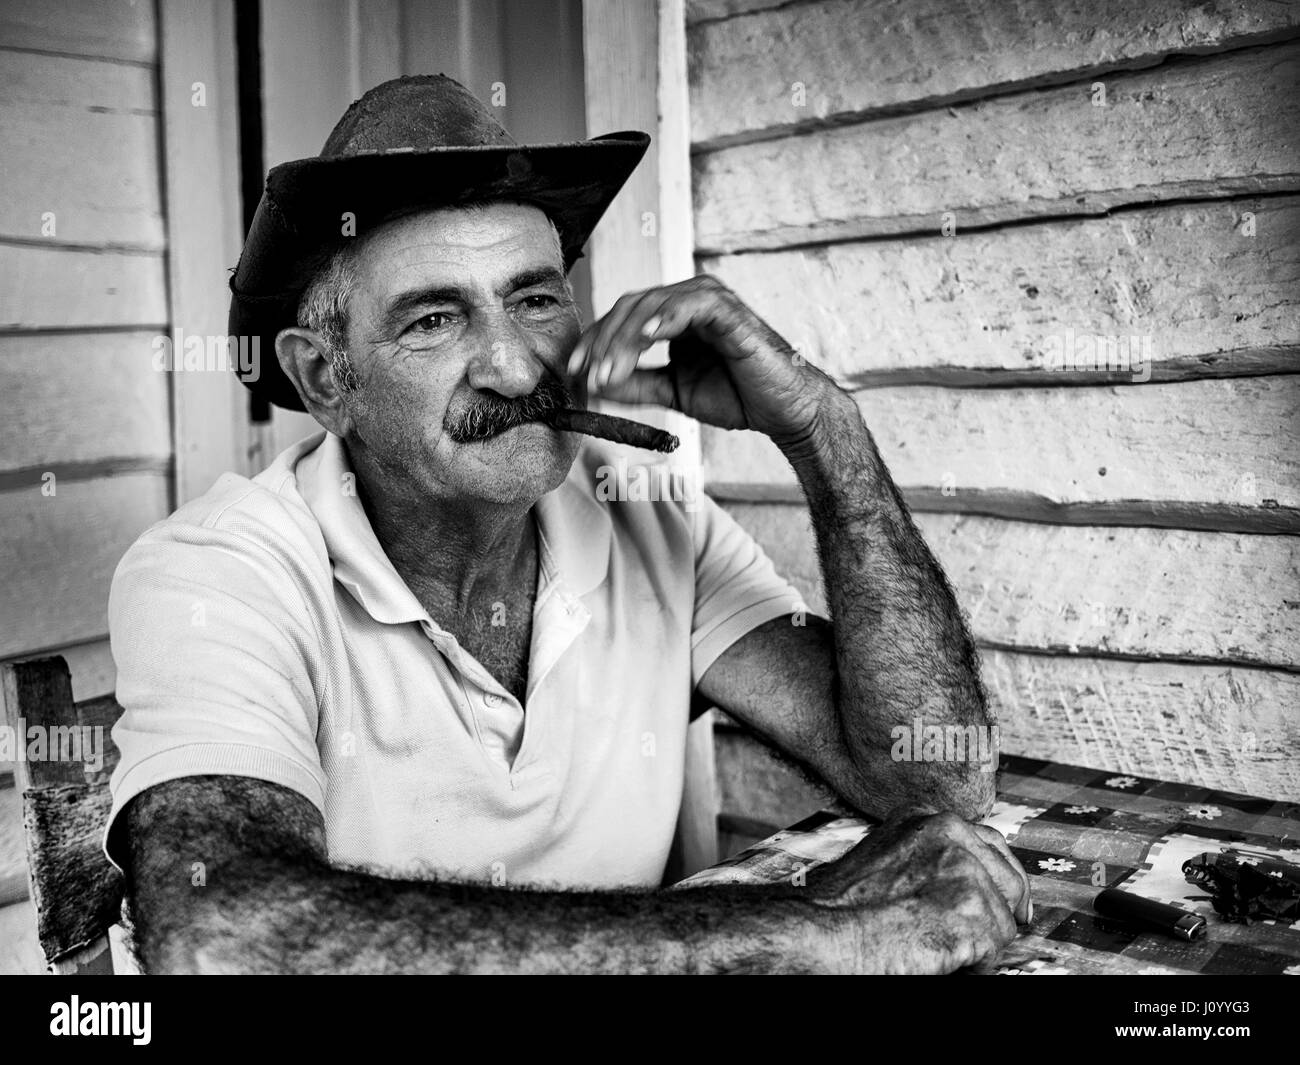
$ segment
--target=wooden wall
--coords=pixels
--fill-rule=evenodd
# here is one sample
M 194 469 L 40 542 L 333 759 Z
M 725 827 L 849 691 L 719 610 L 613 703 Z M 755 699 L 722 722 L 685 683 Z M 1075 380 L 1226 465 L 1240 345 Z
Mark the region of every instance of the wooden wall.
M 161 10 L 145 0 L 9 0 L 0 7 L 0 181 L 0 390 L 0 594 L 0 660 L 56 652 L 69 660 L 75 699 L 112 692 L 116 675 L 107 641 L 106 605 L 113 571 L 128 546 L 149 525 L 206 488 L 226 469 L 244 470 L 246 435 L 237 398 L 244 391 L 229 373 L 169 374 L 154 368 L 155 339 L 180 329 L 187 335 L 225 335 L 227 298 L 224 271 L 237 253 L 233 6 L 220 0 L 174 0 Z M 39 971 L 13 773 L 0 763 L 0 971 Z
M 167 513 L 171 502 L 172 451 L 167 380 L 150 368 L 151 341 L 168 323 L 157 24 L 150 4 L 7 3 L 0 11 L 0 181 L 6 190 L 0 210 L 0 421 L 6 428 L 0 448 L 0 658 L 69 645 L 80 698 L 112 690 L 113 672 L 105 641 L 108 584 L 119 557 L 144 527 Z M 0 768 L 0 970 L 39 971 L 23 859 L 18 800 L 10 773 Z
M 1095 3 L 691 0 L 687 5 L 697 264 L 732 286 L 806 354 L 851 390 L 971 621 L 1008 752 L 1300 800 L 1300 314 L 1300 7 L 1264 3 L 1099 0 Z M 816 605 L 823 604 L 807 515 L 789 467 L 763 437 L 705 432 L 705 480 Z M 723 821 L 744 836 L 813 808 L 823 799 L 725 723 L 716 738 Z M 1053 344 L 1067 334 L 1150 337 L 1149 373 L 1052 371 Z
M 97 665 L 81 671 L 80 697 L 92 696 L 112 676 L 102 646 L 109 579 L 117 560 L 140 531 L 169 510 L 172 453 L 166 377 L 150 368 L 151 340 L 168 325 L 156 20 L 150 4 L 7 3 L 0 13 L 0 137 L 7 147 L 0 159 L 0 180 L 7 190 L 0 208 L 0 420 L 6 427 L 0 449 L 0 658 L 77 643 Z

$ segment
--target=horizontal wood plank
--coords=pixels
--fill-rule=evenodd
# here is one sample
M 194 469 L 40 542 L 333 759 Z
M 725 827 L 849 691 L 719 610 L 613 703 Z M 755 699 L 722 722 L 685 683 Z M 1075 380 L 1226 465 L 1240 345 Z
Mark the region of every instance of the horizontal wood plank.
M 707 152 L 695 158 L 695 222 L 697 251 L 701 254 L 904 233 L 939 233 L 948 212 L 958 229 L 1047 216 L 1102 214 L 1125 204 L 1300 190 L 1300 160 L 1296 134 L 1300 121 L 1300 45 L 1289 43 L 1106 77 L 1106 106 L 1096 106 L 1088 83 L 1010 94 L 979 102 Z
M 7 0 L 0 8 L 0 41 L 7 48 L 109 58 L 137 63 L 154 63 L 157 51 L 155 12 L 154 5 L 142 0 Z
M 743 816 L 750 821 L 779 828 L 787 826 L 836 801 L 832 792 L 816 784 L 786 760 L 776 755 L 763 744 L 748 734 L 724 723 L 715 730 L 715 757 L 720 813 Z M 752 830 L 745 835 L 758 835 Z
M 67 661 L 71 673 L 73 698 L 79 702 L 113 694 L 116 686 L 116 669 L 107 637 L 49 651 L 49 653 L 61 655 Z
M 0 422 L 10 430 L 0 440 L 0 471 L 121 456 L 150 456 L 166 459 L 171 449 L 167 373 L 153 369 L 152 339 L 159 334 L 133 332 L 127 333 L 0 336 Z
M 152 326 L 159 329 L 168 321 L 164 258 L 162 254 L 56 248 L 0 242 L 0 331 L 48 329 L 70 330 Z
M 691 25 L 709 19 L 727 18 L 753 11 L 780 6 L 791 0 L 686 0 L 685 13 L 687 24 Z
M 0 594 L 0 657 L 10 657 L 102 637 L 107 630 L 106 607 L 111 578 L 120 558 L 143 530 L 169 512 L 169 487 L 166 473 L 127 475 L 83 482 L 58 482 L 55 497 L 42 496 L 39 485 L 0 493 L 0 571 L 7 576 Z
M 693 142 L 709 147 L 858 116 L 951 103 L 1018 88 L 1055 84 L 1120 69 L 1152 66 L 1174 53 L 1204 53 L 1276 40 L 1300 30 L 1298 8 L 1259 0 L 1207 0 L 1191 15 L 1185 0 L 1155 0 L 1139 5 L 1123 0 L 1063 4 L 1055 0 L 1003 0 L 993 4 L 968 0 L 827 0 L 795 4 L 697 26 L 689 35 Z
M 150 68 L 93 60 L 8 52 L 0 66 L 0 142 L 7 147 L 0 159 L 0 176 L 7 193 L 0 202 L 0 236 L 76 245 L 108 245 L 161 249 L 164 245 L 157 103 L 153 72 Z
M 1300 697 L 1300 677 L 1273 671 L 1169 663 L 1050 657 L 986 650 L 982 665 L 991 707 L 998 720 L 1003 752 L 1288 801 L 1300 801 L 1300 765 L 1293 756 L 1300 739 L 1300 716 L 1293 713 Z M 761 743 L 721 719 L 715 737 L 721 815 L 783 827 L 830 803 L 834 797 L 772 754 Z
M 1286 800 L 1300 802 L 1300 762 L 1295 757 L 1300 741 L 1300 676 L 1276 671 L 1162 662 L 1130 662 L 1101 659 L 1048 657 L 987 650 L 983 655 L 983 673 L 991 702 L 998 714 L 1003 748 L 1011 753 Z
M 1264 515 L 1287 511 L 1285 527 L 1295 528 L 1295 509 L 1300 506 L 1300 455 L 1295 446 L 1296 425 L 1300 423 L 1300 379 L 1294 375 L 1091 388 L 951 389 L 922 386 L 862 390 L 854 395 L 896 483 L 926 492 L 933 502 L 961 511 L 964 496 L 1006 491 L 1054 505 L 1114 505 L 1158 522 L 1161 506 L 1175 507 L 1183 517 L 1222 506 L 1252 508 Z M 776 447 L 759 433 L 707 430 L 702 434 L 705 484 L 744 485 L 792 494 L 797 491 L 793 472 Z
M 1059 502 L 1026 492 L 968 489 L 956 494 L 940 489 L 918 487 L 900 489 L 912 513 L 971 514 L 1014 520 L 1078 526 L 1147 526 L 1221 532 L 1273 535 L 1300 535 L 1300 509 L 1285 507 L 1131 501 Z M 716 500 L 728 503 L 803 503 L 805 497 L 797 484 L 713 482 L 706 493 Z
M 1250 663 L 1300 669 L 1300 538 L 1228 534 L 1169 529 L 1055 526 L 971 516 L 918 514 L 917 525 L 951 581 L 977 640 L 984 645 L 1059 652 Z M 728 508 L 767 552 L 782 575 L 795 584 L 813 610 L 825 613 L 826 605 L 807 509 L 785 504 L 733 505 Z
M 918 239 L 857 242 L 806 249 L 705 258 L 700 268 L 721 278 L 814 363 L 850 389 L 911 382 L 959 385 L 1060 384 L 1300 371 L 1300 196 L 1179 205 L 1127 211 L 1109 217 L 1039 224 Z

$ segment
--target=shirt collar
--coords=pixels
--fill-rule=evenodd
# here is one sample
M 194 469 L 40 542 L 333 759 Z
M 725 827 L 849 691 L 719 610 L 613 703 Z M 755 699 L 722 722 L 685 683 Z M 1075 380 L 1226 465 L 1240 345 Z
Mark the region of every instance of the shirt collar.
M 432 622 L 426 611 L 393 566 L 376 537 L 357 492 L 356 480 L 340 436 L 324 431 L 320 444 L 299 460 L 296 469 L 299 492 L 314 515 L 322 533 L 335 577 L 370 615 L 382 623 Z M 581 596 L 600 586 L 608 571 L 612 527 L 607 507 L 595 498 L 595 481 L 581 452 L 562 485 L 539 500 L 534 508 L 541 544 L 542 581 L 558 583 L 569 595 Z

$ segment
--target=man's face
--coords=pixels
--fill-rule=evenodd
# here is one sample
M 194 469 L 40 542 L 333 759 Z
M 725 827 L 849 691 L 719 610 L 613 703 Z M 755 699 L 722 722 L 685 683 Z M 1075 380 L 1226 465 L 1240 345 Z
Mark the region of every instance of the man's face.
M 521 402 L 528 396 L 568 406 L 564 361 L 580 334 L 581 320 L 566 283 L 560 250 L 547 217 L 535 207 L 496 203 L 483 209 L 430 211 L 391 222 L 368 237 L 353 260 L 356 282 L 348 301 L 347 352 L 361 386 L 344 399 L 351 422 L 350 443 L 362 446 L 376 466 L 433 497 L 508 502 L 532 501 L 561 484 L 579 448 L 577 439 L 535 422 L 520 423 Z

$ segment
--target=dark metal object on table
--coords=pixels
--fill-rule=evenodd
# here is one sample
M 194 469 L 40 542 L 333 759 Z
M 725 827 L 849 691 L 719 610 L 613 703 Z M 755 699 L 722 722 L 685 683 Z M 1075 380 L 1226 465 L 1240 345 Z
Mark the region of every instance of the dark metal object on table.
M 1220 852 L 1205 852 L 1183 863 L 1182 870 L 1188 882 L 1206 888 L 1215 911 L 1229 921 L 1248 923 L 1254 920 L 1300 921 L 1300 867 L 1270 855 L 1231 848 Z

